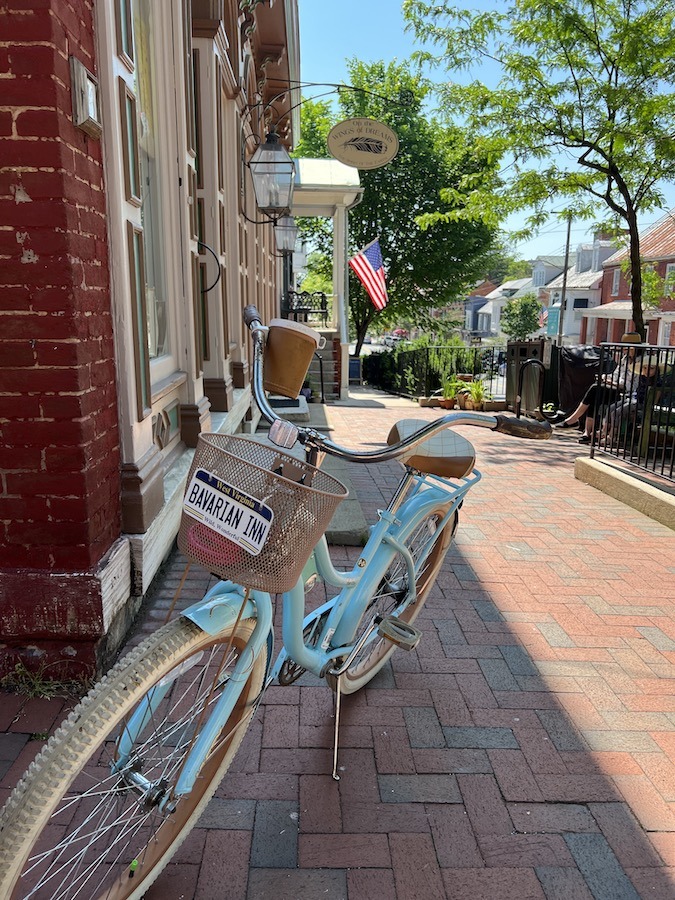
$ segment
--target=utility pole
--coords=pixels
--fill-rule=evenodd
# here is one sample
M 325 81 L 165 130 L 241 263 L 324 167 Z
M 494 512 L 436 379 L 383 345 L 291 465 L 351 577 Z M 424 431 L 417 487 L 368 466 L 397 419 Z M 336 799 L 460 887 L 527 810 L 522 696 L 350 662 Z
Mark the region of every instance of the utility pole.
M 563 278 L 561 293 L 560 307 L 557 340 L 557 344 L 560 348 L 562 345 L 564 319 L 566 311 L 566 297 L 567 275 L 569 261 L 571 225 L 572 219 L 571 215 L 568 215 L 567 224 L 567 231 Z

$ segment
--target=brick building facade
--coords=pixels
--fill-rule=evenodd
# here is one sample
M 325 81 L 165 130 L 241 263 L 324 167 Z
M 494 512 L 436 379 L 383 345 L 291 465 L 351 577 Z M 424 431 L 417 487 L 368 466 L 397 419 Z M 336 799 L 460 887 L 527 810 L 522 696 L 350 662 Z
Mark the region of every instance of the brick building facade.
M 252 419 L 246 344 L 239 312 L 253 301 L 269 316 L 276 310 L 279 273 L 271 225 L 256 225 L 248 170 L 242 164 L 265 131 L 259 111 L 284 83 L 298 78 L 297 0 L 252 6 L 233 0 L 168 0 L 159 7 L 148 0 L 4 0 L 0 5 L 0 552 L 0 675 L 20 662 L 34 668 L 47 665 L 79 675 L 101 667 L 114 652 L 173 541 L 180 512 L 180 477 L 200 431 L 216 427 L 235 432 Z M 76 72 L 85 74 L 85 124 L 75 125 Z M 283 139 L 291 145 L 296 121 L 286 97 L 288 111 Z

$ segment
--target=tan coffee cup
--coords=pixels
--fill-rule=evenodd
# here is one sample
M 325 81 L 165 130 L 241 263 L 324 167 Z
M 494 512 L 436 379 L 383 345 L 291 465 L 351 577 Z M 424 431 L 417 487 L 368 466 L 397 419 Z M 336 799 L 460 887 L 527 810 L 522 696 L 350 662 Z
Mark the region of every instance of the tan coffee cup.
M 266 391 L 293 399 L 298 397 L 315 351 L 325 346 L 325 339 L 315 331 L 304 324 L 284 319 L 271 319 L 269 326 L 264 359 L 263 386 Z

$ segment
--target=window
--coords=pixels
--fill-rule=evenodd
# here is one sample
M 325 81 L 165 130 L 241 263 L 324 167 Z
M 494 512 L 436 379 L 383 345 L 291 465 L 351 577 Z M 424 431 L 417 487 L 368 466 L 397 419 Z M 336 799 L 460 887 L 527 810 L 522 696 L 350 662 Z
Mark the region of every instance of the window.
M 545 269 L 538 267 L 533 270 L 532 281 L 532 285 L 536 288 L 544 286 L 546 282 L 545 275 Z
M 583 316 L 583 310 L 588 309 L 588 302 L 589 302 L 587 298 L 575 298 L 573 304 L 573 318 L 574 322 L 580 322 Z
M 137 53 L 137 65 L 135 73 L 135 93 L 139 109 L 140 128 L 139 141 L 139 161 L 141 177 L 141 218 L 145 251 L 145 262 L 148 326 L 148 342 L 150 359 L 154 359 L 169 351 L 168 339 L 163 241 L 161 167 L 158 138 L 157 103 L 157 76 L 153 62 L 155 55 L 152 43 L 153 33 L 159 30 L 155 20 L 158 12 L 154 4 L 147 0 L 133 0 L 135 33 L 134 40 Z
M 135 338 L 134 352 L 136 371 L 137 415 L 139 422 L 150 413 L 150 378 L 147 336 L 145 325 L 147 318 L 143 237 L 141 230 L 129 222 L 127 228 L 129 264 L 131 276 L 132 314 Z
M 122 58 L 129 69 L 133 72 L 134 62 L 133 35 L 131 15 L 131 0 L 117 0 L 116 5 L 117 33 L 117 45 L 118 55 Z
M 667 296 L 675 294 L 675 263 L 668 263 L 666 267 L 664 283 L 664 294 Z
M 611 296 L 618 296 L 619 292 L 619 287 L 621 274 L 621 270 L 619 268 L 615 268 L 612 273 L 612 277 Z
M 136 100 L 125 81 L 119 79 L 122 125 L 122 147 L 124 159 L 125 187 L 127 201 L 137 206 L 141 206 L 141 178 L 139 165 L 138 142 L 137 111 Z

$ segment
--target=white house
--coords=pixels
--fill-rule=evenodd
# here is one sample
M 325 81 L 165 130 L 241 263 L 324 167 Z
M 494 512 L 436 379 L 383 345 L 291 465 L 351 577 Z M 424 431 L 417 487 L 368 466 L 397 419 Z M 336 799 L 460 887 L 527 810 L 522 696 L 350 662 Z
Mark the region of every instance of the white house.
M 547 283 L 541 296 L 547 309 L 545 313 L 546 323 L 544 333 L 552 337 L 558 334 L 560 310 L 564 291 L 564 312 L 562 329 L 563 343 L 574 343 L 579 342 L 584 311 L 600 305 L 602 292 L 603 262 L 615 252 L 615 244 L 598 234 L 591 243 L 580 244 L 574 257 L 574 264 L 568 268 L 566 276 L 562 273 Z

